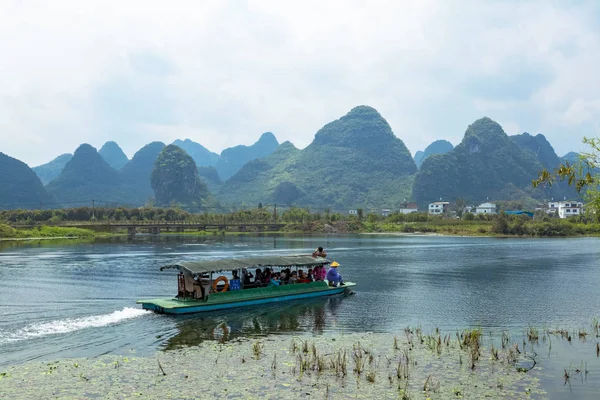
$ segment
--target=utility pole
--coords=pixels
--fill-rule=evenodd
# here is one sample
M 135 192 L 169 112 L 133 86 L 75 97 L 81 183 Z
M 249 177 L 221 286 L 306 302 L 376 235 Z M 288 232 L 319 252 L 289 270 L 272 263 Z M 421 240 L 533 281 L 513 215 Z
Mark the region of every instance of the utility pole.
M 95 221 L 96 220 L 95 215 L 95 202 L 93 198 L 92 201 L 92 221 Z
M 274 221 L 276 224 L 277 220 L 277 206 L 278 205 L 274 204 Z

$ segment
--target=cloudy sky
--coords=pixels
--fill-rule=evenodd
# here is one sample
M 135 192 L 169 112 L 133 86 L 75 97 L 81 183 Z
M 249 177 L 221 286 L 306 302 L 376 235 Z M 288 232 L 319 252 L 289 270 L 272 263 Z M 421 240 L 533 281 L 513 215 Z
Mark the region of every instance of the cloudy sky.
M 508 134 L 544 132 L 559 154 L 581 149 L 582 136 L 600 136 L 600 1 L 529 1 L 431 0 L 229 1 L 220 0 L 136 1 L 2 1 L 0 5 L 0 150 L 35 167 L 86 142 L 98 148 L 107 140 L 116 140 L 129 156 L 151 140 L 170 142 L 178 138 L 190 138 L 217 152 L 231 145 L 253 143 L 263 131 L 273 131 L 280 141 L 289 140 L 299 147 L 308 145 L 319 128 L 363 103 L 374 107 L 387 119 L 396 135 L 404 141 L 413 154 L 441 137 L 457 145 L 471 121 L 486 115 L 500 123 Z

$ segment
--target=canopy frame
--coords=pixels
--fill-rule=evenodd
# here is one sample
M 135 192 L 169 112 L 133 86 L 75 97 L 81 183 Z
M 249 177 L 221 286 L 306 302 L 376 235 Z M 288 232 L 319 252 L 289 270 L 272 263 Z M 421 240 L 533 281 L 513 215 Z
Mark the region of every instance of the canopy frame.
M 269 268 L 276 267 L 312 267 L 320 265 L 327 265 L 332 262 L 326 258 L 318 257 L 313 257 L 310 255 L 291 255 L 289 256 L 267 256 L 261 257 L 218 259 L 195 261 L 180 262 L 163 266 L 159 269 L 162 271 L 166 269 L 177 269 L 181 272 L 197 275 L 216 272 L 269 267 Z

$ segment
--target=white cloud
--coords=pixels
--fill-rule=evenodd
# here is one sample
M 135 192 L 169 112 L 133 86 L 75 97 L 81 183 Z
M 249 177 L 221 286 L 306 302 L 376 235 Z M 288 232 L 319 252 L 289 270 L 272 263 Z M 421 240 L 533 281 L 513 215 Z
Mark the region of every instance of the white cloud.
M 597 133 L 600 84 L 596 71 L 600 60 L 600 29 L 597 19 L 599 9 L 594 0 L 568 5 L 538 1 L 343 1 L 180 1 L 168 3 L 156 1 L 58 1 L 50 2 L 5 2 L 0 5 L 0 77 L 0 150 L 35 166 L 86 141 L 99 148 L 105 140 L 116 140 L 130 156 L 149 141 L 191 137 L 217 153 L 226 146 L 253 143 L 263 131 L 273 131 L 280 141 L 290 140 L 299 147 L 307 146 L 318 129 L 361 103 L 377 108 L 413 153 L 442 137 L 457 145 L 468 125 L 485 114 L 510 128 L 545 134 L 561 154 L 578 147 L 581 136 Z

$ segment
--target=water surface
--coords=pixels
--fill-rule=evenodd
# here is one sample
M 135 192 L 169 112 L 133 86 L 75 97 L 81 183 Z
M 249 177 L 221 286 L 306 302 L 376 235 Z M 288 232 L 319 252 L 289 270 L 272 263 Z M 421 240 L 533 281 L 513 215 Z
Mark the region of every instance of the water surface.
M 510 239 L 421 236 L 382 236 L 372 235 L 313 237 L 291 236 L 242 236 L 140 238 L 134 241 L 116 240 L 82 243 L 70 242 L 0 243 L 0 366 L 32 360 L 132 352 L 151 355 L 155 351 L 196 344 L 207 339 L 228 339 L 238 336 L 340 332 L 401 332 L 404 327 L 420 325 L 426 330 L 438 327 L 445 331 L 475 326 L 494 332 L 509 330 L 515 335 L 522 334 L 529 326 L 585 328 L 589 331 L 592 318 L 600 313 L 600 240 L 593 238 L 561 239 Z M 135 299 L 174 295 L 177 284 L 174 271 L 158 271 L 161 265 L 175 261 L 212 257 L 239 257 L 272 254 L 308 253 L 320 245 L 324 246 L 332 259 L 341 263 L 340 271 L 345 279 L 358 282 L 353 295 L 264 306 L 247 309 L 179 317 L 157 315 L 138 309 Z M 585 356 L 567 348 L 555 366 L 577 362 Z M 600 377 L 600 368 L 593 371 Z

